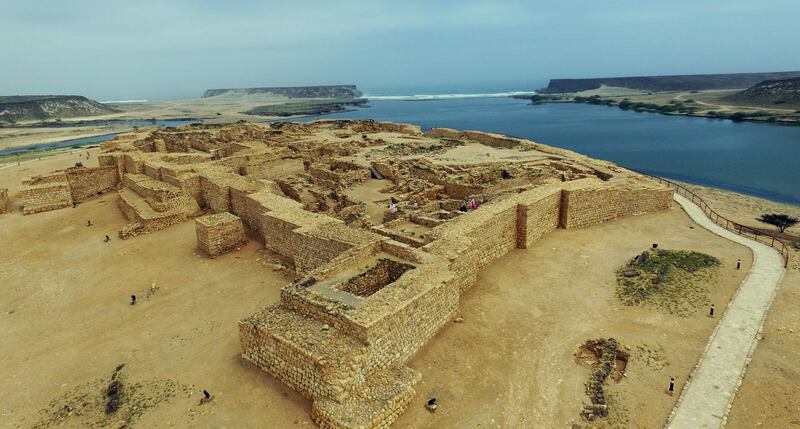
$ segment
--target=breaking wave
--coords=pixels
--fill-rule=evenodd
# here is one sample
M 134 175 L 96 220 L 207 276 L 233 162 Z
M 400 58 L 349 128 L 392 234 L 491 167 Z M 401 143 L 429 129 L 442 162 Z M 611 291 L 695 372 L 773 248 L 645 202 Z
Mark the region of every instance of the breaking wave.
M 483 93 L 464 93 L 442 94 L 426 94 L 404 95 L 364 95 L 364 97 L 373 100 L 402 100 L 421 101 L 428 100 L 451 99 L 474 98 L 487 98 L 508 97 L 518 95 L 531 95 L 535 94 L 535 91 L 515 91 L 511 92 Z

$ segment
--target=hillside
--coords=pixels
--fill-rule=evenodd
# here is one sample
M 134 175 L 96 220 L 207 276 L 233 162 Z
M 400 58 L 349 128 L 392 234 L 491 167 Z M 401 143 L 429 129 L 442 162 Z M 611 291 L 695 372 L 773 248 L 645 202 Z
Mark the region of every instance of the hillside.
M 773 80 L 767 80 L 759 83 L 743 91 L 725 97 L 724 100 L 739 104 L 758 106 L 769 106 L 777 108 L 792 108 L 800 106 L 800 78 L 789 78 L 791 79 Z
M 719 74 L 689 75 L 619 77 L 580 79 L 551 79 L 547 87 L 538 92 L 545 93 L 568 93 L 598 89 L 602 86 L 618 87 L 650 91 L 681 91 L 729 89 L 746 88 L 766 80 L 774 80 L 800 77 L 800 71 L 793 71 L 789 72 Z
M 327 85 L 325 86 L 278 87 L 246 88 L 220 89 L 209 89 L 204 93 L 203 98 L 215 97 L 223 95 L 228 96 L 238 96 L 258 94 L 262 94 L 287 97 L 288 98 L 336 98 L 340 99 L 357 98 L 362 96 L 362 94 L 355 85 Z
M 69 96 L 47 95 L 45 96 L 0 96 L 0 122 L 14 122 L 30 120 L 41 120 L 57 118 L 68 118 L 116 113 L 116 110 L 95 101 L 82 96 Z

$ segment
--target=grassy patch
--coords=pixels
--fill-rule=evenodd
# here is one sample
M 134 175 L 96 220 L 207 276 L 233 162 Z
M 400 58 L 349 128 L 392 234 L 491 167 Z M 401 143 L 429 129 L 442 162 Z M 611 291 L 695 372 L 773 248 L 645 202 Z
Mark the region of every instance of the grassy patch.
M 646 305 L 668 313 L 686 317 L 693 310 L 708 303 L 708 285 L 715 279 L 720 262 L 717 258 L 697 252 L 665 250 L 648 250 L 637 256 L 617 271 L 617 284 L 616 297 L 626 305 Z

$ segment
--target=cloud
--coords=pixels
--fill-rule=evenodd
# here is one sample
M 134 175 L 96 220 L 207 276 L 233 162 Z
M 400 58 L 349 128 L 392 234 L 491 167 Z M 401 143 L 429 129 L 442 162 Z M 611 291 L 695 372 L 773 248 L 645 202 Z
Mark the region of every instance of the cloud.
M 371 84 L 381 82 L 407 85 L 445 83 L 453 81 L 502 81 L 544 79 L 555 76 L 593 76 L 609 74 L 690 72 L 694 70 L 738 71 L 800 68 L 795 21 L 800 2 L 780 1 L 711 0 L 700 2 L 686 0 L 658 1 L 628 0 L 539 2 L 466 0 L 462 1 L 328 1 L 188 0 L 131 2 L 88 0 L 64 1 L 43 0 L 27 2 L 17 1 L 4 5 L 0 20 L 0 35 L 6 43 L 0 53 L 0 93 L 73 92 L 107 98 L 156 98 L 178 94 L 193 95 L 208 87 L 352 82 Z

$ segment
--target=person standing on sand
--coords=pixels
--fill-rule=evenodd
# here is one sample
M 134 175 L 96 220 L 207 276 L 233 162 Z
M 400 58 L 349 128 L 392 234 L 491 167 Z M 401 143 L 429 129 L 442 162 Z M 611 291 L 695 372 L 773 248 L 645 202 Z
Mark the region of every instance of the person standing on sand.
M 470 202 L 470 209 L 473 210 L 477 209 L 478 205 L 475 199 L 473 197 Z

